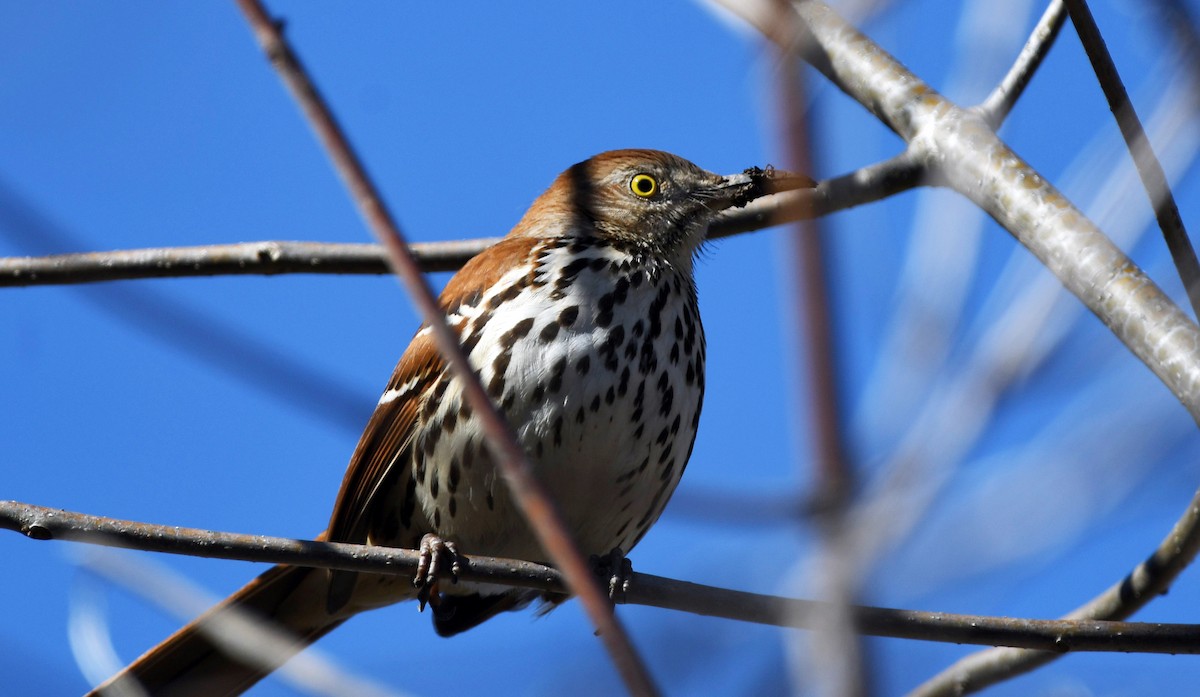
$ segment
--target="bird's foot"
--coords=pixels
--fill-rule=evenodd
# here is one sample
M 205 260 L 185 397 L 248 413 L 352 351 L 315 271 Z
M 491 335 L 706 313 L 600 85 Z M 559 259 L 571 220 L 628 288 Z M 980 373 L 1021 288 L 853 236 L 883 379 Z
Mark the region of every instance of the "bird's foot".
M 456 544 L 430 533 L 423 536 L 419 548 L 420 559 L 413 583 L 419 589 L 417 597 L 420 611 L 432 600 L 436 604 L 436 593 L 439 576 L 444 574 L 443 568 L 446 562 L 450 563 L 449 571 L 451 583 L 457 583 L 461 568 L 458 550 Z
M 625 594 L 629 587 L 633 574 L 631 562 L 619 548 L 615 548 L 605 555 L 593 555 L 590 559 L 593 570 L 602 582 L 607 582 L 610 600 L 616 604 L 625 603 Z

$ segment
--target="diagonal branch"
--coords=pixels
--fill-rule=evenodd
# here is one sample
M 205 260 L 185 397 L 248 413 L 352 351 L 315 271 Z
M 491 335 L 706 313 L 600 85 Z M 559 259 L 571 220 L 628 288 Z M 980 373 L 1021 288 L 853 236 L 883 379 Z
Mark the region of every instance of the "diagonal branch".
M 14 530 L 36 540 L 60 540 L 174 554 L 411 576 L 419 562 L 419 552 L 411 550 L 228 533 L 119 520 L 0 500 L 0 529 Z M 1018 646 L 1056 652 L 1081 651 L 1200 654 L 1200 625 L 1069 620 L 1036 620 L 857 606 L 852 608 L 856 629 L 867 635 L 953 643 Z M 782 627 L 809 629 L 819 626 L 820 616 L 830 611 L 827 603 L 729 590 L 635 572 L 623 602 Z M 557 592 L 565 590 L 564 576 L 553 568 L 525 561 L 472 556 L 461 559 L 460 579 Z
M 652 678 L 612 609 L 610 601 L 597 582 L 548 491 L 533 474 L 531 466 L 511 426 L 490 400 L 408 247 L 403 236 L 332 113 L 283 36 L 279 24 L 270 18 L 259 0 L 238 0 L 239 6 L 269 59 L 291 92 L 334 163 L 366 223 L 385 248 L 393 270 L 400 277 L 434 337 L 438 349 L 462 384 L 463 396 L 477 418 L 498 469 L 544 550 L 563 572 L 571 591 L 577 595 L 630 692 L 636 695 L 657 695 Z
M 1149 558 L 1133 569 L 1128 575 L 1094 598 L 1066 615 L 1065 620 L 1088 621 L 1113 621 L 1125 619 L 1166 591 L 1177 576 L 1187 567 L 1200 551 L 1200 537 L 1196 531 L 1200 524 L 1200 506 L 1194 498 L 1192 504 Z M 1043 651 L 1032 651 L 1027 648 L 998 648 L 979 652 L 961 659 L 911 692 L 909 697 L 956 697 L 975 692 L 1007 679 L 1033 670 L 1058 658 L 1060 654 Z
M 1066 0 L 1066 6 L 1112 112 L 1132 157 L 1179 275 L 1186 290 L 1194 314 L 1200 318 L 1200 263 L 1186 233 L 1179 211 L 1160 162 L 1156 156 L 1085 0 Z
M 1067 14 L 1063 0 L 1052 0 L 1048 6 L 1009 71 L 988 97 L 977 107 L 977 111 L 992 128 L 997 129 L 1004 122 L 1052 47 L 1064 23 Z

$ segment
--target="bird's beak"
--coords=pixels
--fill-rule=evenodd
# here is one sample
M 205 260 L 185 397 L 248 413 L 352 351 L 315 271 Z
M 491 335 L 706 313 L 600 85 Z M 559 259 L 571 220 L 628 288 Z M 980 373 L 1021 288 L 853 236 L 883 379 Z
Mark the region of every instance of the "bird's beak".
M 754 167 L 737 174 L 724 176 L 721 182 L 713 190 L 714 196 L 712 209 L 723 210 L 727 208 L 744 206 L 751 201 L 766 195 L 787 191 L 815 187 L 818 183 L 808 176 L 769 168 L 765 169 Z

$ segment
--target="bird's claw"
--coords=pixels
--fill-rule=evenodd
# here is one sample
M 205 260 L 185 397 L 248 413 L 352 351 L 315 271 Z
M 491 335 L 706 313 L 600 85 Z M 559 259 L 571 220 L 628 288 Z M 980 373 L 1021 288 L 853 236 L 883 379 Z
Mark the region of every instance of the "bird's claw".
M 633 574 L 631 562 L 619 548 L 615 548 L 605 555 L 593 555 L 590 560 L 594 571 L 602 582 L 607 582 L 609 598 L 615 604 L 625 603 L 625 595 L 630 585 Z
M 424 610 L 425 606 L 430 603 L 436 604 L 436 593 L 439 576 L 444 574 L 443 567 L 448 558 L 450 565 L 449 573 L 452 584 L 456 584 L 461 570 L 460 558 L 456 544 L 444 539 L 430 532 L 422 537 L 419 548 L 419 561 L 413 584 L 419 589 L 417 596 L 420 611 Z

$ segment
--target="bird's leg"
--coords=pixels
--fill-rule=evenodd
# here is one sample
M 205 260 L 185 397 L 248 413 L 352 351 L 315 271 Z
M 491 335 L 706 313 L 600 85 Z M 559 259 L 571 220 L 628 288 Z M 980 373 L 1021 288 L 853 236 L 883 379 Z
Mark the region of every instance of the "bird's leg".
M 452 583 L 458 583 L 458 575 L 461 569 L 457 546 L 453 542 L 444 540 L 435 534 L 429 533 L 422 537 L 419 548 L 420 558 L 413 584 L 419 589 L 418 596 L 419 608 L 422 612 L 428 602 L 436 596 L 438 577 L 442 572 L 442 566 L 448 556 L 450 563 L 450 577 Z
M 625 594 L 632 579 L 633 573 L 631 562 L 620 548 L 613 548 L 610 552 L 604 555 L 593 555 L 590 559 L 593 570 L 600 579 L 607 582 L 609 591 L 609 596 L 613 603 L 623 603 L 625 599 Z

